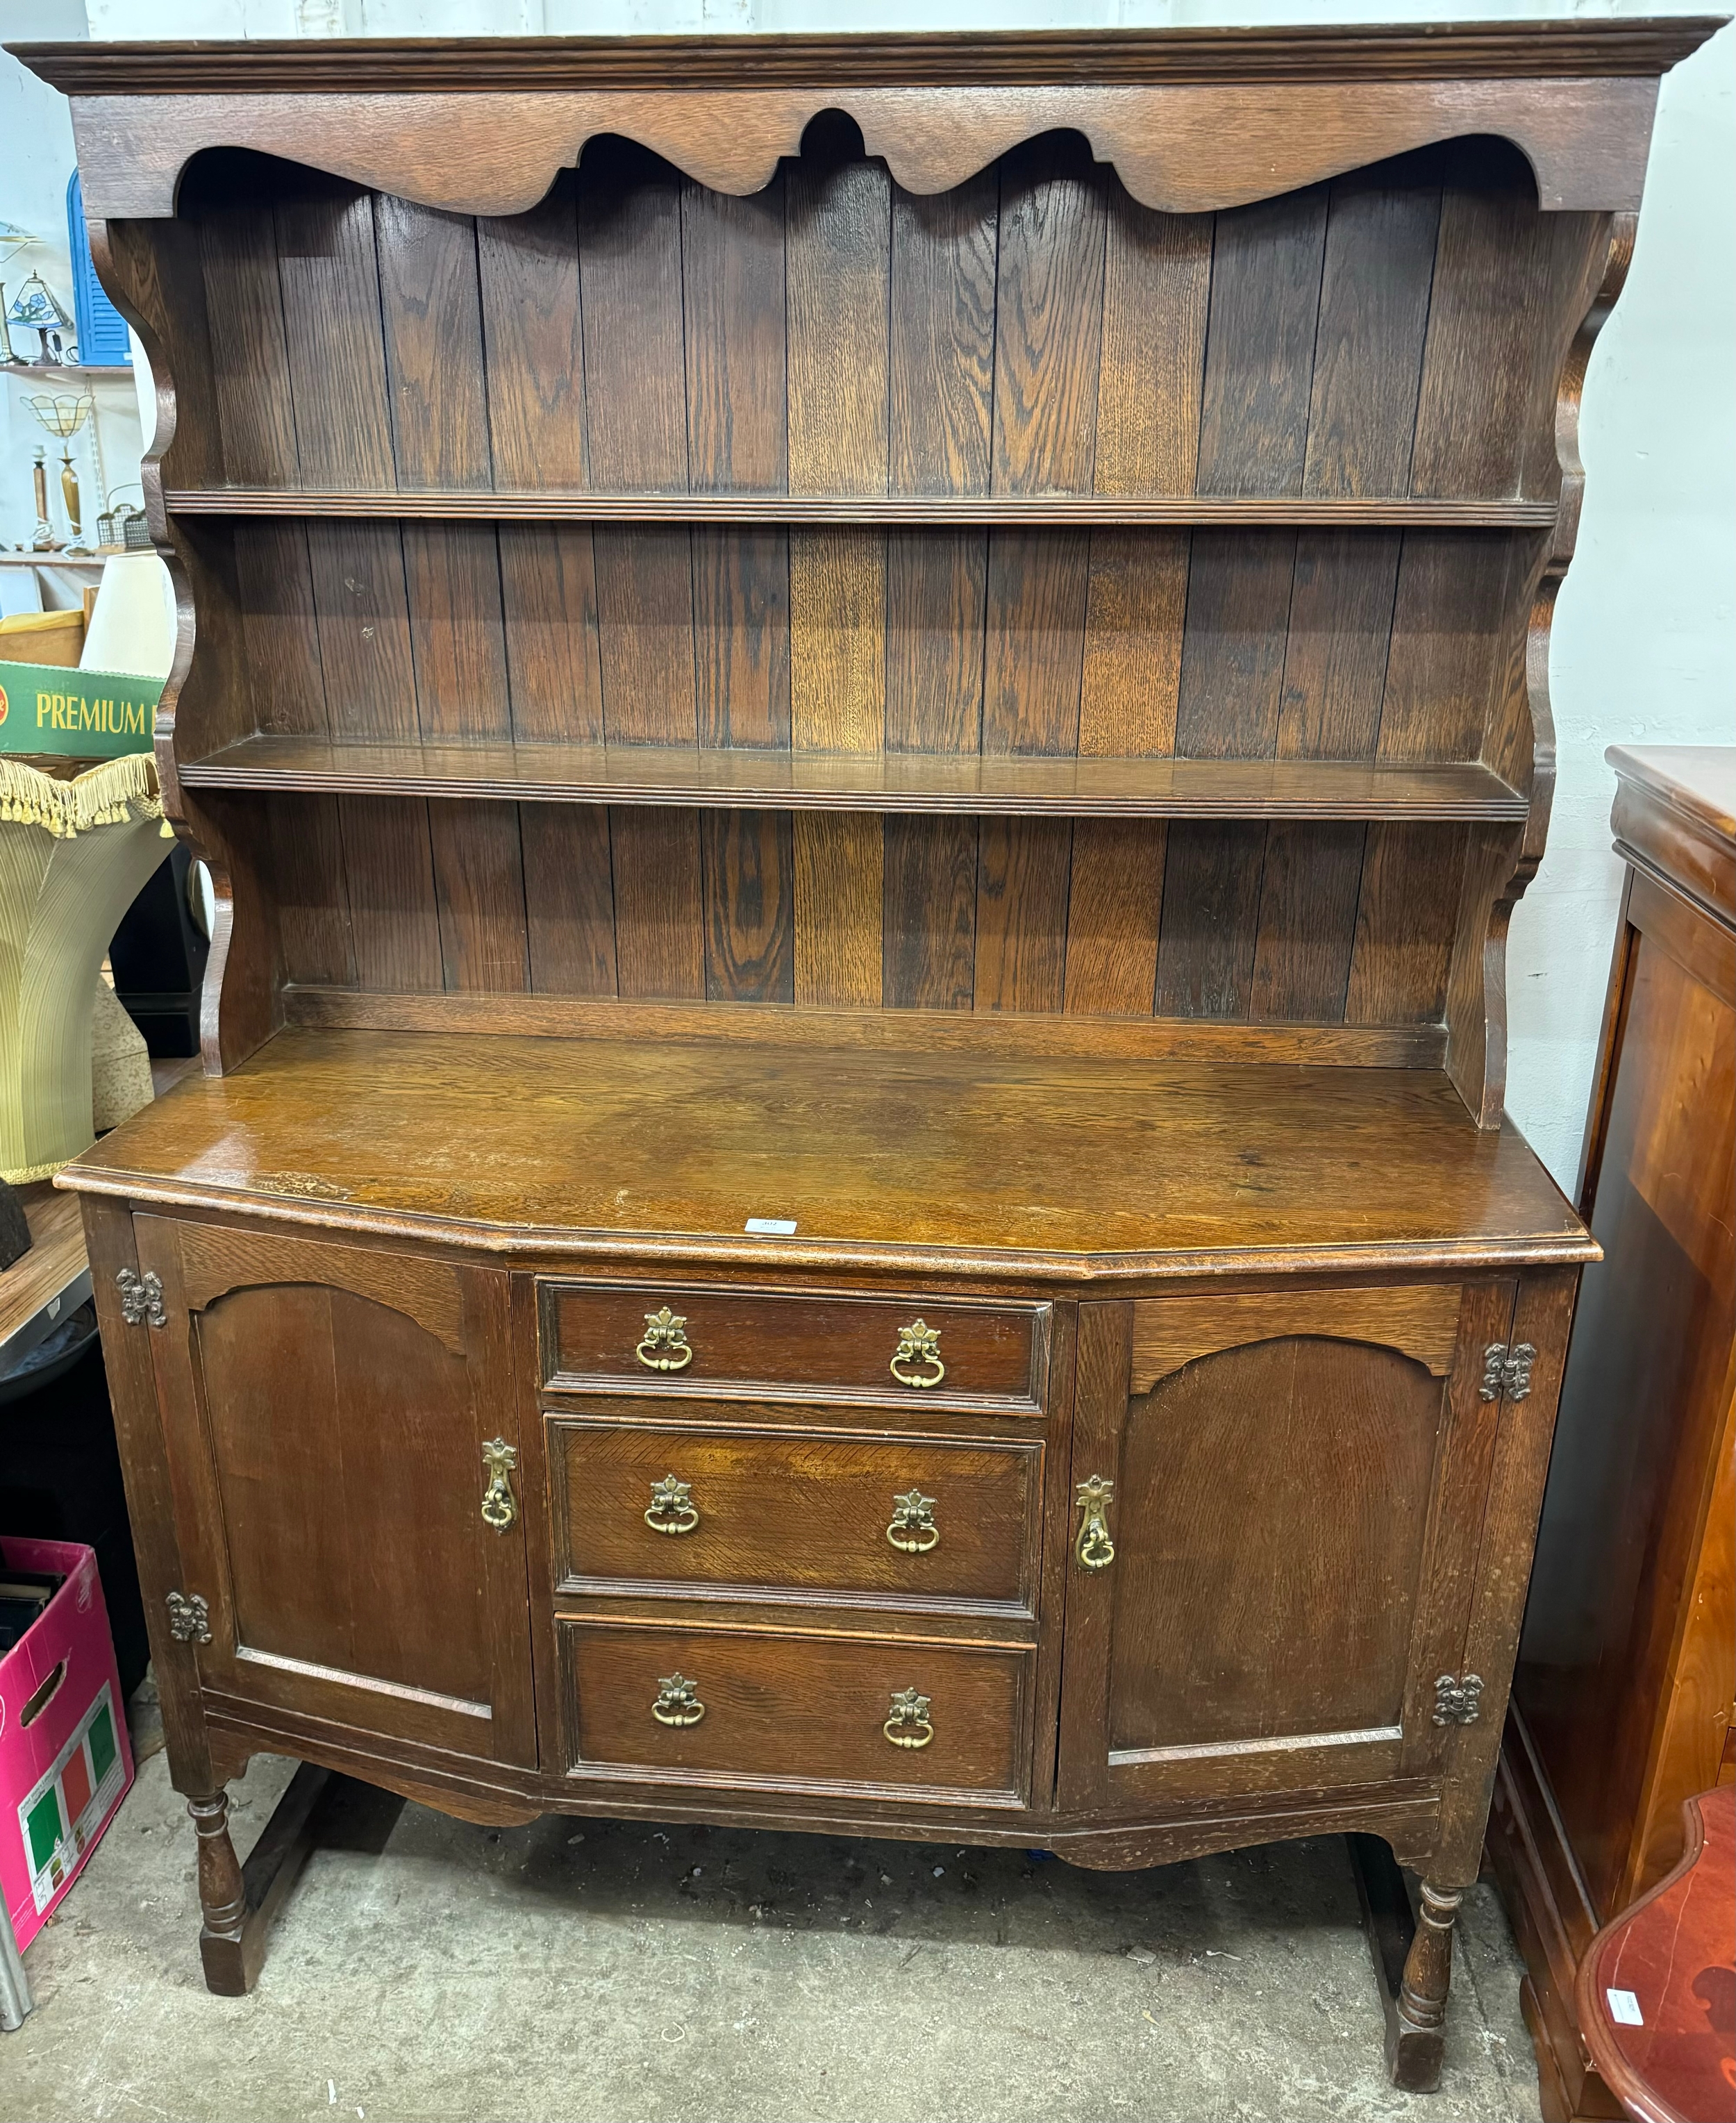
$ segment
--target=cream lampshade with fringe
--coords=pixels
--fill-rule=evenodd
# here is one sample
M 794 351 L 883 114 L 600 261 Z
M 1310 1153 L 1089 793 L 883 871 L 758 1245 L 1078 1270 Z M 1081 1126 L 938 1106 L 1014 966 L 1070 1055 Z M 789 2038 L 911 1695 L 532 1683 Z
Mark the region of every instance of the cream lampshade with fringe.
M 154 761 L 143 753 L 109 760 L 64 782 L 13 759 L 0 757 L 0 1176 L 15 1185 L 47 1178 L 94 1140 L 91 1061 L 92 1003 L 104 954 L 123 915 L 164 855 L 171 830 L 164 822 Z

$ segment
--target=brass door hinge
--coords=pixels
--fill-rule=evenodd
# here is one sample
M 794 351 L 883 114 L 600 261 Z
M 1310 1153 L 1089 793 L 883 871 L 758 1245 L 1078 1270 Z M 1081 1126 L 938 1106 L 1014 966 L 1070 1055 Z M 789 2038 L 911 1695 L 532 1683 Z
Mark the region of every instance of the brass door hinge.
M 1509 1402 L 1519 1402 L 1528 1396 L 1531 1388 L 1532 1366 L 1537 1352 L 1533 1344 L 1522 1343 L 1510 1346 L 1500 1343 L 1490 1344 L 1485 1350 L 1485 1370 L 1480 1390 L 1480 1399 L 1488 1403 L 1504 1398 Z
M 202 1595 L 188 1596 L 179 1591 L 170 1591 L 166 1596 L 171 1636 L 178 1641 L 192 1643 L 208 1643 L 212 1641 L 207 1600 Z
M 123 1319 L 129 1326 L 146 1324 L 156 1329 L 166 1326 L 167 1316 L 161 1279 L 154 1272 L 146 1271 L 142 1276 L 124 1267 L 115 1276 Z

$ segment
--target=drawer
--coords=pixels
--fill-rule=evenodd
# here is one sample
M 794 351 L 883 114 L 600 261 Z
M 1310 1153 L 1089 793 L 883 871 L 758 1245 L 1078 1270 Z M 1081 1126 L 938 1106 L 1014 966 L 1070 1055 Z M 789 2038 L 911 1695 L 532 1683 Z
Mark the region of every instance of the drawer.
M 744 1594 L 849 1595 L 904 1605 L 958 1600 L 1003 1603 L 1032 1610 L 1043 1467 L 1041 1442 L 970 1443 L 834 1432 L 809 1432 L 720 1423 L 615 1421 L 554 1414 L 547 1416 L 556 1578 L 562 1591 L 623 1582 Z
M 847 1788 L 941 1797 L 968 1793 L 979 1802 L 1018 1804 L 1026 1797 L 1026 1700 L 1032 1653 L 1022 1649 L 729 1629 L 653 1626 L 564 1619 L 559 1622 L 569 1774 L 777 1790 Z
M 545 1280 L 539 1284 L 543 1383 L 554 1390 L 643 1391 L 983 1408 L 1012 1413 L 1040 1413 L 1046 1399 L 1050 1311 L 1046 1304 L 985 1305 L 921 1300 L 748 1293 L 667 1285 L 611 1285 Z

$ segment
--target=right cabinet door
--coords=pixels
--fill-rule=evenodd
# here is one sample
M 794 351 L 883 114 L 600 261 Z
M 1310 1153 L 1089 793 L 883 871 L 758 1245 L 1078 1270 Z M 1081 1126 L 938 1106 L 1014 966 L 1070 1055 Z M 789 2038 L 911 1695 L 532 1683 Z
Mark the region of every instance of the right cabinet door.
M 1082 1305 L 1079 1313 L 1060 1796 L 1068 1807 L 1140 1808 L 1206 1797 L 1331 1788 L 1430 1772 L 1443 1740 L 1441 1683 L 1455 1687 L 1473 1588 L 1515 1286 L 1509 1280 L 1445 1285 L 1168 1297 Z

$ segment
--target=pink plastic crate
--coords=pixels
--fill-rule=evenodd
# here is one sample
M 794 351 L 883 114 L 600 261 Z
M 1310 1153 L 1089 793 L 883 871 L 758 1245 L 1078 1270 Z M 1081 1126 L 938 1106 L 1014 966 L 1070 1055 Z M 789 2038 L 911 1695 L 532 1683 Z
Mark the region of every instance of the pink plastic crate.
M 67 1580 L 21 1641 L 0 1659 L 0 1885 L 20 1950 L 29 1944 L 76 1878 L 133 1782 L 133 1770 L 108 1619 L 94 1551 L 82 1544 L 0 1537 L 0 1562 L 13 1570 L 64 1572 Z

